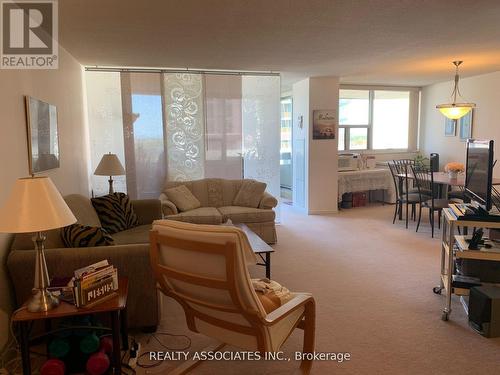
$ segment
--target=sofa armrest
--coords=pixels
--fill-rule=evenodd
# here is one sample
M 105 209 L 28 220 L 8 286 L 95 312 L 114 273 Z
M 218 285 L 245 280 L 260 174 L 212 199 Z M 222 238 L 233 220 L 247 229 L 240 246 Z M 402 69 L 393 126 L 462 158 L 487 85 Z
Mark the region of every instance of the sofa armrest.
M 271 209 L 277 206 L 278 202 L 276 198 L 267 192 L 264 192 L 263 197 L 262 197 L 258 207 L 262 209 Z
M 162 205 L 160 199 L 142 199 L 140 200 L 132 200 L 131 203 L 133 207 L 134 211 L 137 215 L 139 221 L 139 225 L 150 224 L 155 220 L 162 219 Z
M 102 260 L 106 259 L 118 269 L 118 276 L 127 276 L 129 281 L 128 304 L 128 320 L 131 327 L 138 327 L 155 326 L 159 323 L 158 304 L 156 286 L 152 273 L 149 256 L 149 243 L 143 244 L 134 244 L 110 246 L 73 248 L 45 249 L 45 256 L 50 277 L 58 277 L 73 276 L 74 270 Z M 35 262 L 35 250 L 14 250 L 9 253 L 7 260 L 7 266 L 14 288 L 18 307 L 30 296 L 33 285 Z
M 162 212 L 164 216 L 165 217 L 171 215 L 175 215 L 179 213 L 178 209 L 177 208 L 174 203 L 169 200 L 168 199 L 166 195 L 167 194 L 162 193 L 159 198 L 161 202 Z

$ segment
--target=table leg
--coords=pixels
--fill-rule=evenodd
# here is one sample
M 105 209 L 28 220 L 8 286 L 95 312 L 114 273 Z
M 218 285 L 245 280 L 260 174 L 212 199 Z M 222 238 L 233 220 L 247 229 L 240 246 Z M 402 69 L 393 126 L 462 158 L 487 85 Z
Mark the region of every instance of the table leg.
M 128 338 L 128 329 L 127 312 L 127 308 L 125 307 L 120 313 L 121 334 L 122 344 L 122 348 L 123 350 L 127 350 L 129 349 Z
M 114 373 L 117 375 L 121 375 L 121 361 L 120 338 L 120 312 L 118 311 L 111 312 L 112 328 L 113 350 L 113 359 Z
M 266 263 L 266 278 L 271 279 L 271 254 L 272 253 L 268 252 L 266 254 Z
M 23 373 L 25 375 L 31 374 L 30 352 L 29 351 L 29 335 L 28 328 L 29 322 L 19 322 L 20 333 L 19 342 L 21 353 Z

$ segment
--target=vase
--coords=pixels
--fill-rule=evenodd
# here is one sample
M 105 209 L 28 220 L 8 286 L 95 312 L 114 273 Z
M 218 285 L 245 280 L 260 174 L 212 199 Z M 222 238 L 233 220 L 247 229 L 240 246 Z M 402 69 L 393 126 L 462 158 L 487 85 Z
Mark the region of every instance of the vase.
M 448 171 L 448 175 L 450 179 L 457 179 L 458 173 L 457 171 Z

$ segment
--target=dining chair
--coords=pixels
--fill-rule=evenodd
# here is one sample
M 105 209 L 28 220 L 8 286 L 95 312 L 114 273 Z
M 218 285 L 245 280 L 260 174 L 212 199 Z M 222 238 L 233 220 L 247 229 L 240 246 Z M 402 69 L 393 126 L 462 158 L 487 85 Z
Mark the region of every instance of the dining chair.
M 150 233 L 150 258 L 154 276 L 161 292 L 177 301 L 182 306 L 189 330 L 217 339 L 218 343 L 212 346 L 212 351 L 220 351 L 224 345 L 228 344 L 241 349 L 260 353 L 277 352 L 296 328 L 304 330 L 302 353 L 313 353 L 315 337 L 315 301 L 310 293 L 292 293 L 293 298 L 270 313 L 266 312 L 255 291 L 246 266 L 258 262 L 244 232 L 233 226 L 200 225 L 169 220 L 156 220 Z M 198 365 L 199 361 L 184 362 L 174 373 L 186 373 Z M 309 373 L 313 362 L 304 355 L 300 367 L 300 373 Z
M 399 215 L 399 219 L 402 220 L 402 207 L 405 203 L 405 225 L 408 229 L 409 207 L 411 204 L 411 218 L 416 221 L 416 206 L 419 202 L 418 197 L 418 191 L 413 180 L 409 174 L 410 169 L 408 168 L 412 165 L 415 165 L 415 161 L 411 159 L 401 159 L 397 160 L 393 160 L 393 171 L 390 170 L 397 185 L 396 191 L 400 193 Z M 393 224 L 395 219 L 394 217 Z
M 437 210 L 438 214 L 438 228 L 440 228 L 441 217 L 443 208 L 447 208 L 449 204 L 448 199 L 438 198 L 438 186 L 434 184 L 433 171 L 429 168 L 417 166 L 411 166 L 411 172 L 414 177 L 418 191 L 419 201 L 419 210 L 416 231 L 417 233 L 420 225 L 422 209 L 425 208 L 429 209 L 429 220 L 431 227 L 431 236 L 434 237 L 434 215 Z

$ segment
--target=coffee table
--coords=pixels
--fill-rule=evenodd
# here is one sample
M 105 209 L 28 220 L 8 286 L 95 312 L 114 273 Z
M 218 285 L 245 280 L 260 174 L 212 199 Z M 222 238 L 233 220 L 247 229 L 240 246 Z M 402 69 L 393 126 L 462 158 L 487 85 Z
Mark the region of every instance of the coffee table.
M 274 251 L 274 249 L 264 241 L 245 224 L 241 223 L 237 223 L 233 225 L 242 230 L 246 235 L 249 241 L 252 251 L 260 257 L 263 263 L 257 263 L 257 264 L 265 267 L 265 273 L 267 278 L 271 280 L 271 255 Z

